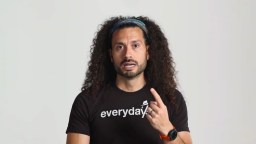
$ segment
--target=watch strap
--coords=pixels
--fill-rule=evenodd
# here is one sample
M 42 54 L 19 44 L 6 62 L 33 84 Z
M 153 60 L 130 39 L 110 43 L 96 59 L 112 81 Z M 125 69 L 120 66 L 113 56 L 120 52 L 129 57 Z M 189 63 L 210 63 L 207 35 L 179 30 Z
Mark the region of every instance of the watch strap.
M 164 135 L 160 134 L 160 138 L 161 140 L 170 141 L 170 140 L 169 136 Z
M 170 130 L 168 134 L 166 135 L 160 134 L 160 139 L 163 140 L 167 141 L 171 141 L 175 139 L 176 139 L 177 135 L 177 130 L 175 128 L 171 130 Z M 176 135 L 174 136 L 173 137 L 174 132 Z

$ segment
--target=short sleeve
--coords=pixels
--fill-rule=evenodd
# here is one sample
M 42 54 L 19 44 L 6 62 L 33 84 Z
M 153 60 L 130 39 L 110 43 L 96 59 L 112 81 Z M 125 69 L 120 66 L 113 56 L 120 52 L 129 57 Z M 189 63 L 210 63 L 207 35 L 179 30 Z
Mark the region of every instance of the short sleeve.
M 87 104 L 85 98 L 84 98 L 85 96 L 80 93 L 76 98 L 73 103 L 70 115 L 69 120 L 68 126 L 66 131 L 67 135 L 69 133 L 79 133 L 83 134 L 90 135 L 89 120 L 89 112 Z
M 186 103 L 181 93 L 177 90 L 176 90 L 174 94 L 175 98 L 175 103 L 177 104 L 173 106 L 172 109 L 173 109 L 172 114 L 170 117 L 172 123 L 177 130 L 178 131 L 189 131 L 188 123 L 188 119 L 187 108 Z

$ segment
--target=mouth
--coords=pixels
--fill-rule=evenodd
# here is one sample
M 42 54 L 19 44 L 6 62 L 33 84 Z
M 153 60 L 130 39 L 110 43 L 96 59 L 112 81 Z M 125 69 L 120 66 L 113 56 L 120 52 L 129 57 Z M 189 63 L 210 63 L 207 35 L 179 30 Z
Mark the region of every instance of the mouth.
M 133 68 L 138 64 L 134 61 L 126 61 L 121 64 L 121 65 L 124 70 L 129 71 L 133 70 Z

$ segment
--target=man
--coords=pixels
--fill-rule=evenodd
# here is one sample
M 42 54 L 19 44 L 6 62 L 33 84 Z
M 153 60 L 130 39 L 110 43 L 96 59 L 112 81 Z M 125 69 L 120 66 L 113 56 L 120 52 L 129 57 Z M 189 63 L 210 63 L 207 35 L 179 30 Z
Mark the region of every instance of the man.
M 100 29 L 94 39 L 91 48 L 91 58 L 82 90 L 82 91 L 76 98 L 72 107 L 67 132 L 67 144 L 137 144 L 191 144 L 192 142 L 188 127 L 187 108 L 183 97 L 176 87 L 173 62 L 167 40 L 158 25 L 146 17 L 113 17 L 105 22 Z

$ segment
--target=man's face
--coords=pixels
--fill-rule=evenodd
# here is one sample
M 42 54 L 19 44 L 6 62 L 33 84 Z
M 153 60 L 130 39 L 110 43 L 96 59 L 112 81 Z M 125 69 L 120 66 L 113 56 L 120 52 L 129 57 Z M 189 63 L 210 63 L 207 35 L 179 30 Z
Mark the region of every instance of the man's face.
M 112 62 L 118 75 L 122 76 L 126 78 L 131 79 L 142 74 L 143 74 L 144 71 L 146 67 L 148 58 L 149 58 L 148 51 L 148 46 L 146 46 L 145 41 L 143 34 L 143 32 L 140 28 L 136 27 L 126 27 L 128 28 L 123 28 L 118 30 L 113 33 L 112 40 L 112 47 L 110 55 L 111 57 Z

